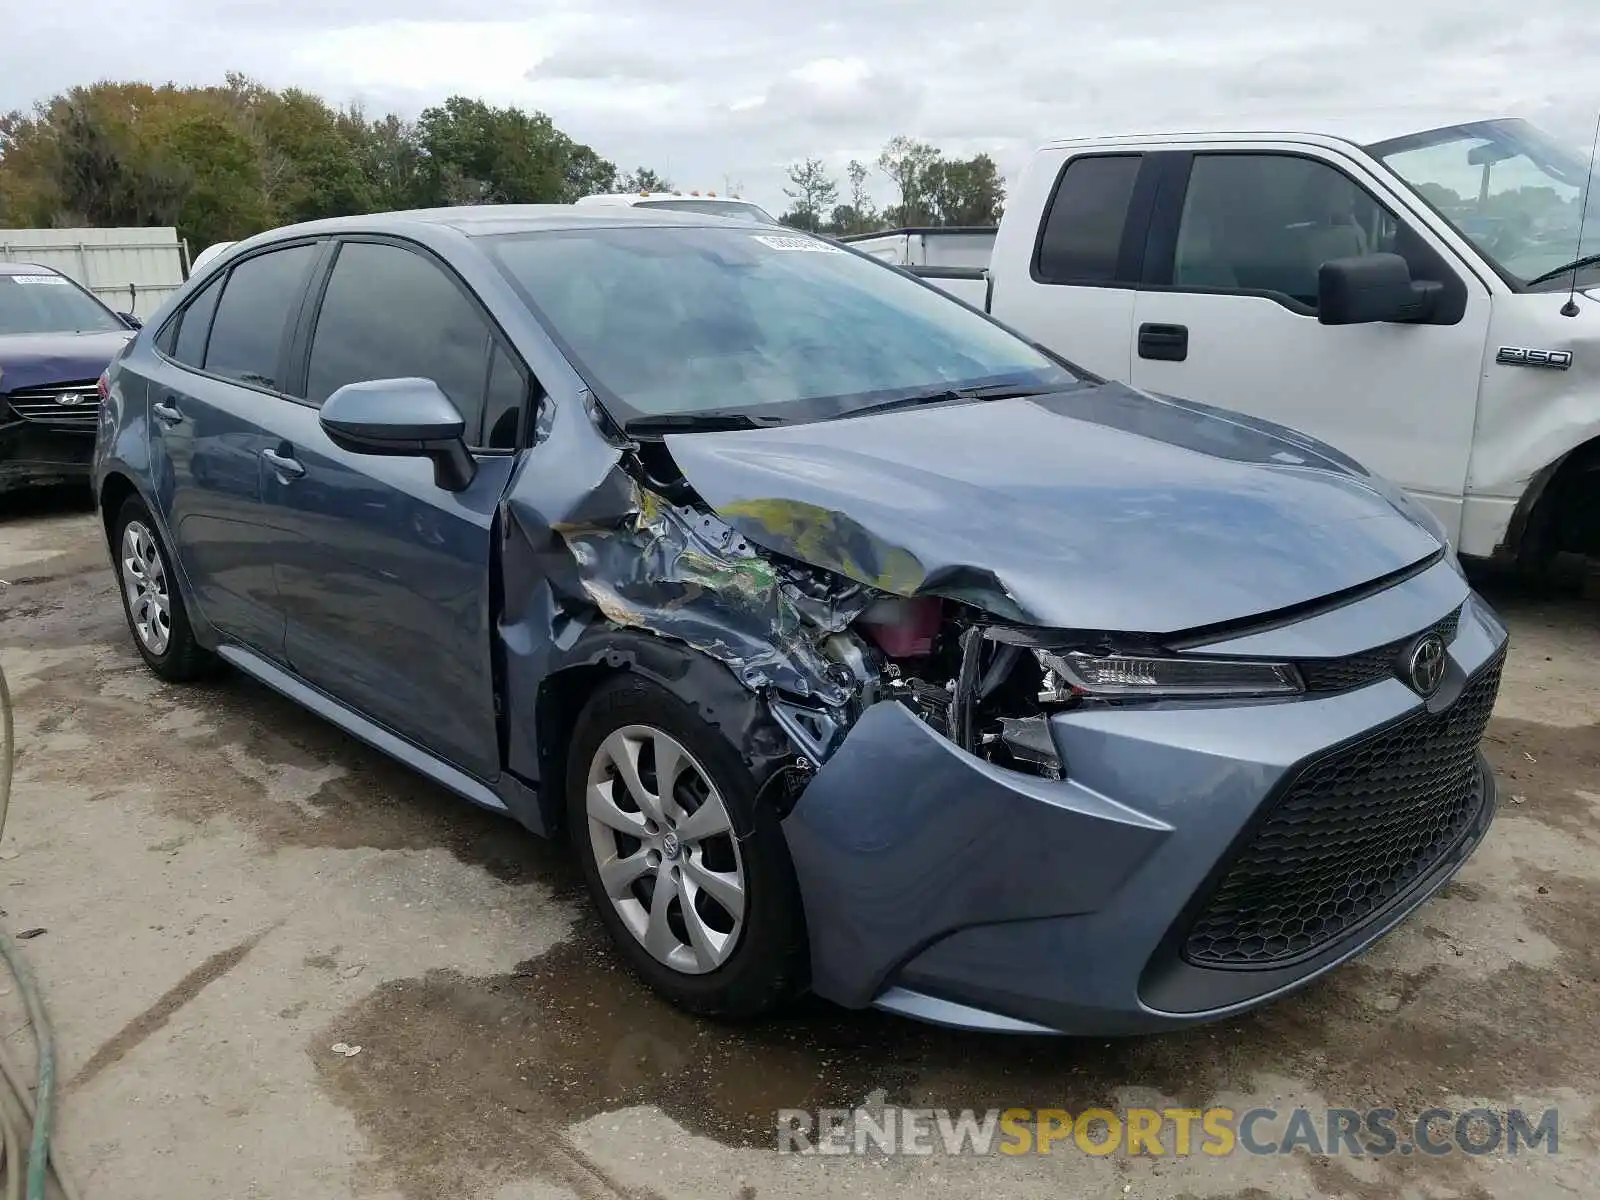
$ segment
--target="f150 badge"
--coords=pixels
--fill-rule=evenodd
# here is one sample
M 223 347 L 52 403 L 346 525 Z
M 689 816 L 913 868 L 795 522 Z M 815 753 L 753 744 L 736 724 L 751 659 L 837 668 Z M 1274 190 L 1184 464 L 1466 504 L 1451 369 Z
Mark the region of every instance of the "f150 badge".
M 1573 361 L 1573 352 L 1569 350 L 1545 350 L 1503 346 L 1498 349 L 1495 362 L 1505 365 L 1540 367 L 1561 370 L 1569 369 Z

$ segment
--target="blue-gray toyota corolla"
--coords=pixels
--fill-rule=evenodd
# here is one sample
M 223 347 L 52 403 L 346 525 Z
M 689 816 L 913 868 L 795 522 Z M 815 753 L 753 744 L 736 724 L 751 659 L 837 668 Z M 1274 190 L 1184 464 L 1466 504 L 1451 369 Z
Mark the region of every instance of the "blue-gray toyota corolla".
M 562 208 L 464 208 L 324 221 L 241 241 L 188 283 L 111 364 L 97 443 L 95 485 L 130 629 L 149 667 L 175 681 L 231 664 L 474 802 L 571 841 L 603 924 L 630 967 L 672 1001 L 700 1013 L 750 1017 L 803 992 L 952 1025 L 1021 1032 L 1136 1033 L 1216 1018 L 1282 995 L 1368 947 L 1444 884 L 1482 839 L 1494 812 L 1495 787 L 1479 745 L 1498 687 L 1507 633 L 1466 582 L 1436 521 L 1332 448 L 1275 425 L 1097 380 L 912 277 L 822 239 L 692 215 Z

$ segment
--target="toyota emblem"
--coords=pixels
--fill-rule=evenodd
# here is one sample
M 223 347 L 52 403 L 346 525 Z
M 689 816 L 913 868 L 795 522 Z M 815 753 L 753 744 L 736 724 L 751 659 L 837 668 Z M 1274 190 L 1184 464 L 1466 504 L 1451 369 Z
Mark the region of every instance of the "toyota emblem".
M 1431 696 L 1438 688 L 1444 676 L 1446 657 L 1446 649 L 1443 641 L 1437 634 L 1428 634 L 1420 639 L 1412 649 L 1407 667 L 1409 685 L 1422 697 Z

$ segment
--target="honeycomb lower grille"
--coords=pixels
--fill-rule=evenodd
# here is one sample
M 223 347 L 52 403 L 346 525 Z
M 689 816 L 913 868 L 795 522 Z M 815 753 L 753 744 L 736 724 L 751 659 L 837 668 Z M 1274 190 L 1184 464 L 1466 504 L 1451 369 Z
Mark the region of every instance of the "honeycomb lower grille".
M 1233 861 L 1186 935 L 1183 957 L 1199 966 L 1271 967 L 1303 958 L 1382 912 L 1460 843 L 1484 802 L 1476 753 L 1497 696 L 1503 659 L 1496 659 L 1469 682 L 1454 704 L 1439 713 L 1425 713 L 1345 747 L 1303 768 L 1275 803 L 1269 815 Z

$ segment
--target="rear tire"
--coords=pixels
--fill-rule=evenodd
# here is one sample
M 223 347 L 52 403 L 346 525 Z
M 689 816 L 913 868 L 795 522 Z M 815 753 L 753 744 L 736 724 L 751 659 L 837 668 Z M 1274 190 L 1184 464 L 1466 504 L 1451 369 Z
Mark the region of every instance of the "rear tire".
M 802 990 L 807 977 L 807 946 L 801 901 L 790 856 L 775 813 L 756 802 L 757 784 L 727 739 L 678 698 L 648 681 L 626 675 L 603 686 L 588 701 L 577 720 L 568 759 L 567 788 L 569 827 L 591 898 L 612 941 L 635 974 L 673 1004 L 702 1015 L 745 1019 L 774 1009 Z M 672 772 L 672 782 L 662 786 L 657 767 Z
M 130 496 L 123 504 L 114 523 L 112 545 L 119 590 L 134 645 L 149 668 L 161 678 L 174 682 L 185 682 L 209 676 L 217 670 L 220 661 L 195 639 L 170 556 L 145 503 L 136 496 Z

